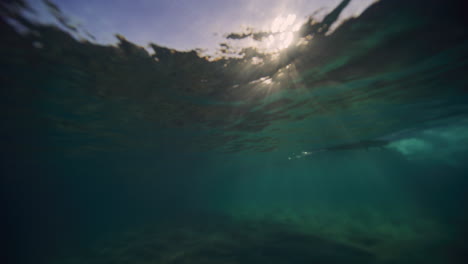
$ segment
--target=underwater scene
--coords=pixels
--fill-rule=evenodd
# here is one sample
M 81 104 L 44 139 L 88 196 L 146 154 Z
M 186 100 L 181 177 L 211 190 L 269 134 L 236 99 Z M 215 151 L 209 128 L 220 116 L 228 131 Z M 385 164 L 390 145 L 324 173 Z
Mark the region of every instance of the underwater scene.
M 228 0 L 224 1 L 158 0 L 101 0 L 1 0 L 0 4 L 1 186 L 2 263 L 67 264 L 333 264 L 468 263 L 468 44 L 468 2 L 460 0 L 308 0 Z

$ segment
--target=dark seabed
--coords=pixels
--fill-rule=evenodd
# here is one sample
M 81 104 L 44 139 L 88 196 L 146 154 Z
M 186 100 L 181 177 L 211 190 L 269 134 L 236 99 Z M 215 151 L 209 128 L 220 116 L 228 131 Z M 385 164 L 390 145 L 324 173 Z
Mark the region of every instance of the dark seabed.
M 465 1 L 382 0 L 372 5 L 357 18 L 348 19 L 335 29 L 330 28 L 350 1 L 344 1 L 319 21 L 311 17 L 295 34 L 290 46 L 276 53 L 262 52 L 252 47 L 238 49 L 222 42 L 218 55 L 204 55 L 199 51 L 179 51 L 153 44 L 147 50 L 118 35 L 118 46 L 104 45 L 75 37 L 78 30 L 54 4 L 46 1 L 62 27 L 33 23 L 22 0 L 0 0 L 1 188 L 2 263 L 66 264 L 85 263 L 237 264 L 316 263 L 468 263 L 468 80 L 468 10 Z M 259 41 L 277 33 L 253 31 L 227 34 L 229 43 L 245 40 Z

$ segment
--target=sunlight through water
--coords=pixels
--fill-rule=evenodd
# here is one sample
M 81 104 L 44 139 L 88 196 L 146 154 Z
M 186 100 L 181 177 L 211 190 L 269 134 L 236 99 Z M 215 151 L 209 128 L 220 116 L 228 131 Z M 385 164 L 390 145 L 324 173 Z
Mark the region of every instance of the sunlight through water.
M 34 20 L 24 0 L 0 1 L 0 77 L 2 158 L 0 162 L 0 193 L 7 260 L 0 263 L 35 264 L 152 264 L 326 264 L 467 264 L 468 198 L 468 23 L 466 0 L 292 0 L 203 0 L 146 0 L 130 1 L 30 0 L 34 11 L 40 1 L 54 24 Z M 66 14 L 75 9 L 80 22 Z M 102 42 L 107 33 L 112 34 L 112 41 Z
M 288 48 L 293 41 L 295 32 L 299 31 L 301 24 L 304 22 L 296 22 L 296 14 L 289 14 L 285 16 L 280 15 L 274 19 L 270 26 L 271 35 L 259 44 L 259 48 L 268 52 L 278 52 L 286 48 Z

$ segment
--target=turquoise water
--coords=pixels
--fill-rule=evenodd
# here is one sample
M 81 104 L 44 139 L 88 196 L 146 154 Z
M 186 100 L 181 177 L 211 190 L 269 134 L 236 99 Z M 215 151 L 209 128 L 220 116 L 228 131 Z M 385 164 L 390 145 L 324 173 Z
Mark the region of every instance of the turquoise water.
M 34 23 L 23 16 L 22 1 L 7 1 L 0 4 L 1 107 L 3 238 L 5 263 L 379 263 L 466 263 L 468 249 L 466 245 L 468 186 L 468 96 L 467 91 L 468 27 L 463 1 L 410 1 L 382 0 L 369 7 L 362 15 L 344 22 L 333 31 L 329 28 L 350 1 L 345 1 L 321 20 L 311 19 L 302 26 L 289 47 L 274 55 L 247 48 L 238 56 L 205 57 L 195 51 L 181 52 L 153 44 L 151 49 L 145 49 L 120 36 L 118 46 L 108 46 L 77 39 L 59 27 Z M 270 32 L 231 35 L 250 39 Z

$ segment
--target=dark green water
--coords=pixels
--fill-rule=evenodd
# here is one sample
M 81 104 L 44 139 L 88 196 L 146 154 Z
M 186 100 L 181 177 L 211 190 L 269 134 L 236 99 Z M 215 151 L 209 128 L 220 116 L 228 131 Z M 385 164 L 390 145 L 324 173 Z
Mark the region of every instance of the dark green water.
M 241 58 L 205 58 L 195 52 L 181 52 L 154 45 L 151 53 L 121 37 L 118 46 L 106 46 L 78 40 L 54 26 L 36 24 L 23 17 L 21 1 L 0 1 L 1 164 L 1 182 L 3 263 L 223 263 L 230 264 L 270 263 L 467 263 L 468 141 L 468 21 L 464 1 L 417 1 L 383 0 L 369 7 L 360 17 L 349 20 L 332 32 L 328 30 L 349 1 L 345 1 L 322 20 L 304 24 L 290 47 L 275 55 L 260 53 L 254 49 L 245 49 Z M 253 57 L 264 62 L 252 64 Z

